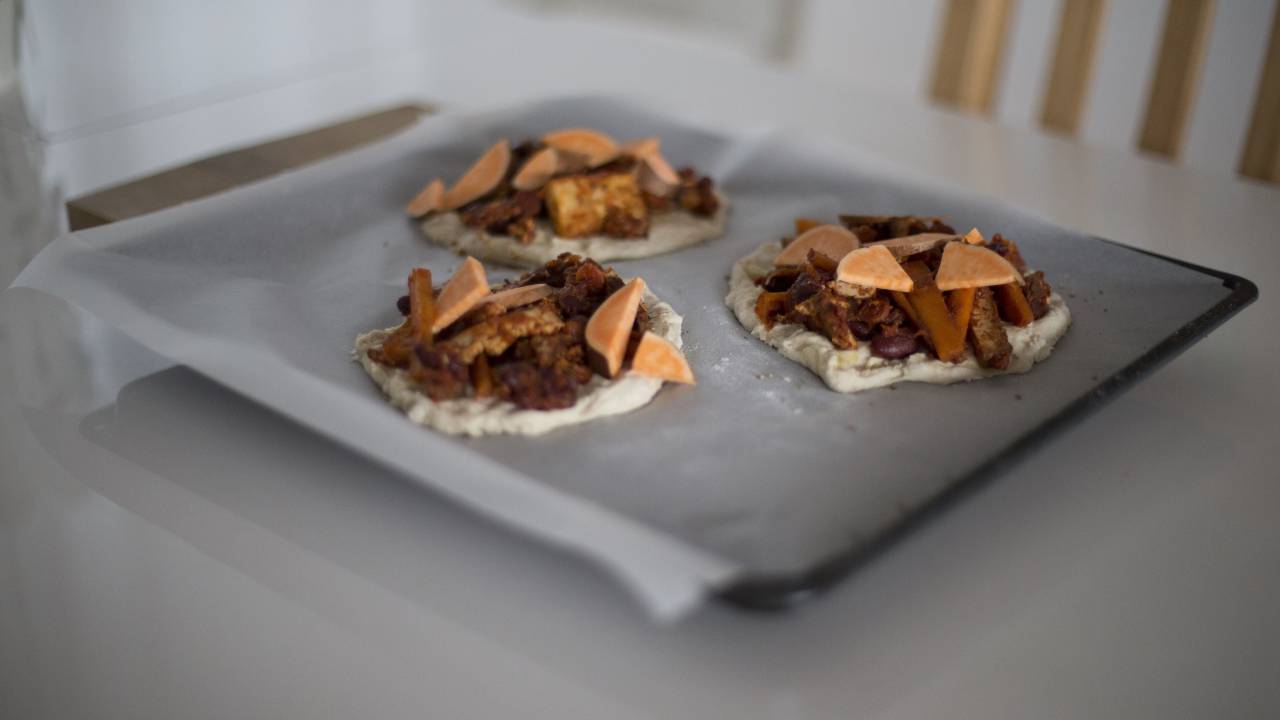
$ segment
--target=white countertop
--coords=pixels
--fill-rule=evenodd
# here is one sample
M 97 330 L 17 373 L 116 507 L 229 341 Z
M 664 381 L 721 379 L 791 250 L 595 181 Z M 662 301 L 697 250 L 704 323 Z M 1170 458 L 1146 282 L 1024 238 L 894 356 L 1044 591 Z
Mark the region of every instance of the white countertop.
M 1270 717 L 1280 715 L 1280 472 L 1273 458 L 1280 399 L 1274 289 L 1280 279 L 1280 189 L 1215 177 L 942 112 L 856 97 L 812 80 L 707 59 L 676 84 L 637 62 L 607 73 L 667 112 L 727 125 L 783 125 L 868 148 L 918 172 L 962 183 L 1068 226 L 1246 276 L 1261 287 L 1261 300 L 1205 340 L 988 487 L 875 559 L 830 594 L 791 614 L 764 617 L 712 605 L 672 628 L 653 627 L 613 581 L 590 566 L 503 531 L 162 359 L 56 303 L 21 293 L 0 300 L 0 716 L 20 718 L 433 717 L 1020 717 Z M 232 100 L 46 147 L 45 162 L 75 190 L 78 177 L 104 183 L 407 96 L 458 108 L 597 86 L 605 80 L 557 81 L 572 58 L 549 52 L 531 72 L 540 84 L 502 73 L 453 79 L 407 59 L 371 82 L 357 72 Z

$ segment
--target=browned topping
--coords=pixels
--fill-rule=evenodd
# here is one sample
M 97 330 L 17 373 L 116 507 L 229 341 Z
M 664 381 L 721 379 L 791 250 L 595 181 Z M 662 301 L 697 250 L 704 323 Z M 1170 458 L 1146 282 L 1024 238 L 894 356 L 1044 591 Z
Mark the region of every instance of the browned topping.
M 535 305 L 512 311 L 464 329 L 443 343 L 455 350 L 463 363 L 470 363 L 478 354 L 499 355 L 521 337 L 551 333 L 560 329 L 563 322 L 552 304 L 548 300 Z
M 938 273 L 946 250 L 975 254 L 976 248 L 989 248 L 1020 271 L 1026 267 L 1016 244 L 996 233 L 988 243 L 975 228 L 962 239 L 937 217 L 840 215 L 841 223 L 865 243 L 908 238 L 892 246 L 904 248 L 920 240 L 919 247 L 895 260 L 915 285 L 910 292 L 880 289 L 840 281 L 841 266 L 820 253 L 809 251 L 804 265 L 777 267 L 754 280 L 761 289 L 755 308 L 756 316 L 767 329 L 779 323 L 797 323 L 828 338 L 837 349 L 854 348 L 858 341 L 870 341 L 872 355 L 897 360 L 923 350 L 947 362 L 962 362 L 970 346 L 982 367 L 1007 369 L 1012 353 L 1005 324 L 1024 325 L 1047 314 L 1051 289 L 1042 272 L 1018 272 L 1018 281 L 990 287 L 967 287 L 944 293 L 939 290 Z M 796 230 L 807 230 L 820 221 L 808 220 Z M 781 243 L 785 249 L 792 238 L 784 238 Z
M 607 298 L 625 285 L 616 272 L 593 261 L 566 252 L 546 265 L 506 284 L 499 292 L 542 286 L 532 294 L 543 296 L 531 304 L 524 303 L 509 307 L 501 301 L 483 302 L 439 332 L 430 346 L 415 341 L 410 318 L 367 354 L 375 361 L 408 370 L 415 383 L 433 400 L 492 397 L 512 402 L 522 408 L 543 410 L 568 407 L 576 401 L 580 388 L 594 376 L 588 362 L 584 332 L 587 321 Z M 627 338 L 623 367 L 627 367 L 650 323 L 647 309 L 640 305 Z
M 660 154 L 656 138 L 641 139 L 620 147 L 603 133 L 576 127 L 511 147 L 505 140 L 494 146 L 447 192 L 440 183 L 416 197 L 408 211 L 416 218 L 433 211 L 456 209 L 467 226 L 512 237 L 525 244 L 536 237 L 538 220 L 550 220 L 557 234 L 568 239 L 597 233 L 616 238 L 643 238 L 648 235 L 652 213 L 679 210 L 702 216 L 714 215 L 720 204 L 712 180 L 687 167 L 677 173 Z
M 1040 319 L 1047 313 L 1049 304 L 1049 297 L 1051 293 L 1051 287 L 1045 279 L 1043 271 L 1037 271 L 1024 276 L 1025 284 L 1024 292 L 1033 314 L 1036 319 Z
M 1015 242 L 1004 238 L 1000 233 L 996 233 L 991 239 L 989 247 L 1010 262 L 1019 273 L 1027 274 L 1028 268 Z
M 1007 369 L 1012 353 L 1012 348 L 1008 340 L 1006 331 L 1000 319 L 991 288 L 983 287 L 976 290 L 969 326 L 969 338 L 979 363 L 984 367 L 998 369 Z
M 699 176 L 693 167 L 685 167 L 678 172 L 679 182 L 674 194 L 675 202 L 683 209 L 697 215 L 704 216 L 712 215 L 719 209 L 719 199 L 714 190 L 714 183 L 709 177 Z
M 863 244 L 883 240 L 925 233 L 943 233 L 955 236 L 955 230 L 937 217 L 925 217 L 908 215 L 900 216 L 839 215 L 840 222 L 860 237 Z

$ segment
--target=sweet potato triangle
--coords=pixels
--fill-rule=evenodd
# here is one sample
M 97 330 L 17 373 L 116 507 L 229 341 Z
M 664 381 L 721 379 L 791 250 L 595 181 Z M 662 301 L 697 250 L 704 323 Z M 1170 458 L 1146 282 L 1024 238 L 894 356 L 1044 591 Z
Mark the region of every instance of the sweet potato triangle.
M 583 158 L 589 167 L 599 166 L 617 157 L 619 150 L 617 143 L 610 137 L 600 132 L 585 128 L 570 128 L 548 133 L 541 138 L 543 143 L 559 151 L 576 155 Z
M 495 189 L 506 175 L 511 159 L 510 142 L 506 139 L 502 139 L 487 150 L 445 193 L 443 197 L 442 209 L 453 210 L 482 197 Z
M 549 297 L 555 293 L 555 289 L 545 284 L 534 284 L 504 289 L 486 296 L 481 297 L 475 305 L 477 307 L 488 304 L 495 304 L 504 310 L 510 309 L 533 303 L 544 298 Z
M 653 195 L 664 196 L 670 193 L 679 183 L 679 175 L 659 151 L 655 150 L 640 158 L 637 179 L 642 189 Z
M 660 140 L 656 137 L 648 137 L 628 141 L 622 144 L 619 149 L 621 154 L 641 159 L 655 152 L 658 152 L 660 148 Z
M 921 233 L 871 243 L 867 246 L 879 246 L 887 248 L 896 258 L 906 257 L 931 250 L 955 238 L 957 236 L 941 233 Z
M 963 243 L 950 243 L 944 248 L 942 258 L 936 275 L 935 282 L 940 290 L 953 290 L 962 288 L 1000 285 L 1022 281 L 1021 276 L 1011 264 L 997 253 L 985 247 Z
M 894 257 L 890 250 L 881 245 L 870 245 L 851 251 L 842 258 L 837 268 L 837 279 L 844 282 L 870 287 L 903 292 L 909 292 L 915 287 L 912 279 Z
M 559 169 L 560 161 L 557 151 L 553 148 L 547 147 L 535 152 L 516 173 L 512 180 L 512 186 L 517 190 L 531 191 L 540 188 L 554 176 Z
M 640 375 L 683 384 L 695 384 L 693 372 L 681 351 L 664 338 L 652 332 L 645 332 L 637 346 L 631 365 L 632 372 Z
M 819 225 L 800 234 L 788 245 L 784 248 L 774 260 L 774 266 L 801 265 L 805 263 L 809 250 L 814 250 L 838 262 L 841 258 L 859 247 L 859 241 L 856 235 L 845 228 L 835 225 Z
M 408 204 L 405 209 L 406 213 L 410 216 L 416 218 L 422 217 L 433 211 L 442 209 L 445 187 L 442 179 L 436 178 L 420 191 Z
M 645 287 L 644 280 L 635 278 L 604 300 L 588 320 L 585 330 L 585 336 L 590 364 L 602 375 L 609 378 L 616 378 L 621 368 L 630 335 Z
M 491 293 L 482 264 L 474 258 L 468 256 L 461 266 L 443 287 L 437 299 L 436 316 L 432 325 L 432 332 L 439 332 L 466 313 L 483 297 Z

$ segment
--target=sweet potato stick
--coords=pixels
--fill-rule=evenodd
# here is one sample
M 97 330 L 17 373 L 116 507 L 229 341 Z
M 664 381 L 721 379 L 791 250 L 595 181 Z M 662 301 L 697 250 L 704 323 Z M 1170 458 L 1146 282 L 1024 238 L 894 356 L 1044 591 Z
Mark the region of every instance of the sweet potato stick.
M 1017 326 L 1027 326 L 1036 318 L 1021 287 L 1016 282 L 993 287 L 996 301 L 1002 318 L 1008 322 Z
M 824 224 L 822 221 L 809 218 L 797 217 L 794 221 L 794 226 L 796 237 L 813 228 Z
M 766 329 L 771 329 L 775 322 L 778 315 L 782 312 L 785 305 L 786 292 L 763 292 L 758 296 L 755 306 L 755 310 L 757 317 Z
M 470 375 L 476 398 L 485 398 L 493 395 L 493 383 L 490 366 L 486 354 L 478 354 L 470 367 Z
M 955 320 L 956 326 L 962 337 L 967 333 L 977 288 L 965 288 L 951 291 L 947 294 L 947 305 Z
M 928 268 L 921 261 L 910 261 L 903 266 L 914 283 L 914 288 L 906 297 L 920 321 L 919 327 L 923 330 L 937 357 L 944 362 L 958 362 L 963 359 L 965 351 L 964 336 L 960 333 L 941 293 L 938 289 Z
M 427 347 L 432 346 L 433 336 L 432 327 L 436 314 L 435 301 L 430 270 L 423 268 L 416 268 L 411 271 L 408 283 L 409 288 L 410 306 L 409 320 L 413 338 L 416 342 Z

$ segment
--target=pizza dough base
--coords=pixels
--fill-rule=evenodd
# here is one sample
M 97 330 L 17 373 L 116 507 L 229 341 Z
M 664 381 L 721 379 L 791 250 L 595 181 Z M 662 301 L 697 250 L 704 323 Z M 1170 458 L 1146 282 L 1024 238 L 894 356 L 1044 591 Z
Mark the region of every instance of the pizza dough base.
M 988 369 L 980 366 L 971 350 L 966 349 L 966 358 L 960 363 L 944 363 L 925 353 L 917 353 L 901 360 L 889 360 L 872 355 L 869 342 L 862 342 L 853 350 L 839 350 L 824 336 L 793 323 L 777 324 L 767 331 L 755 313 L 755 303 L 762 290 L 753 280 L 771 271 L 773 260 L 782 249 L 778 242 L 765 244 L 733 266 L 726 301 L 744 327 L 754 335 L 775 348 L 784 356 L 805 366 L 821 377 L 831 389 L 846 394 L 906 381 L 946 384 L 983 378 L 1002 374 L 1027 372 L 1034 364 L 1047 358 L 1058 340 L 1064 335 L 1071 323 L 1071 315 L 1063 299 L 1056 292 L 1049 297 L 1049 310 L 1044 316 L 1025 327 L 1005 326 L 1009 341 L 1014 349 L 1007 371 Z
M 657 394 L 664 381 L 640 376 L 628 372 L 610 381 L 596 374 L 581 390 L 577 402 L 569 408 L 550 410 L 520 409 L 511 402 L 494 399 L 459 399 L 434 402 L 416 388 L 407 371 L 375 362 L 368 357 L 368 350 L 382 342 L 395 328 L 362 333 L 356 338 L 353 355 L 394 406 L 403 410 L 411 421 L 449 434 L 477 436 L 494 434 L 540 435 L 554 429 L 606 416 L 625 413 L 645 405 Z M 651 331 L 661 336 L 678 348 L 682 346 L 681 331 L 683 318 L 671 307 L 646 290 L 643 300 L 650 313 Z
M 494 234 L 464 225 L 457 211 L 430 215 L 420 223 L 421 231 L 432 241 L 486 262 L 496 262 L 515 267 L 536 267 L 544 265 L 564 252 L 571 252 L 601 262 L 649 257 L 679 250 L 723 234 L 729 203 L 719 194 L 720 206 L 711 217 L 702 217 L 679 209 L 652 214 L 649 234 L 646 238 L 620 239 L 599 235 L 568 239 L 555 235 L 548 220 L 537 220 L 534 240 L 524 245 L 508 235 Z

